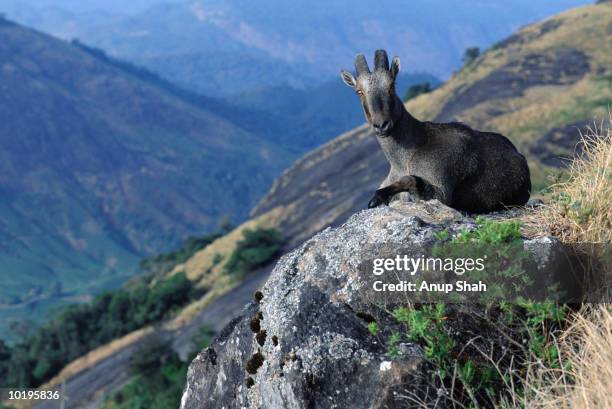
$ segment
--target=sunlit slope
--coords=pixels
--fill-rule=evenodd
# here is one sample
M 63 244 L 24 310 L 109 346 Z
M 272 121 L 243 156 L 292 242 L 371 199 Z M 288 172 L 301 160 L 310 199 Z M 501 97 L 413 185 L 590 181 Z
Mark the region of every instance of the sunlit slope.
M 559 165 L 554 155 L 569 155 L 578 140 L 577 130 L 599 118 L 604 119 L 607 115 L 609 105 L 612 101 L 612 4 L 608 2 L 574 9 L 539 23 L 527 27 L 488 50 L 469 66 L 465 67 L 440 88 L 429 94 L 421 96 L 408 104 L 409 110 L 419 118 L 440 121 L 459 120 L 479 129 L 498 131 L 510 137 L 522 150 L 545 165 Z

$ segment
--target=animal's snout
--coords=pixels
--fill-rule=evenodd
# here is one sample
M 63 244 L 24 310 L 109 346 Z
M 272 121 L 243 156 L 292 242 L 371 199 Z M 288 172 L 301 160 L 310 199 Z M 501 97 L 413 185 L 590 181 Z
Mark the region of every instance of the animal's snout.
M 391 130 L 393 125 L 392 121 L 387 120 L 380 123 L 373 123 L 373 127 L 375 131 L 378 135 L 387 135 Z

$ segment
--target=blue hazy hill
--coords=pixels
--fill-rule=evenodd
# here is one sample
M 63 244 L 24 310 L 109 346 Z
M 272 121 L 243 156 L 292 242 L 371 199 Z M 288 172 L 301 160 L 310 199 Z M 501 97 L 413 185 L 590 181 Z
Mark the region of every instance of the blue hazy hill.
M 65 38 L 78 38 L 87 43 L 104 49 L 111 54 L 145 66 L 177 83 L 210 95 L 230 95 L 268 86 L 287 84 L 304 88 L 326 81 L 337 74 L 339 68 L 350 64 L 355 53 L 361 51 L 370 54 L 377 48 L 386 48 L 391 53 L 401 55 L 405 72 L 427 72 L 442 79 L 459 66 L 465 48 L 473 46 L 487 47 L 524 25 L 572 7 L 592 2 L 583 0 L 561 0 L 536 2 L 529 0 L 477 0 L 466 2 L 451 0 L 420 0 L 414 1 L 390 0 L 383 3 L 368 1 L 331 0 L 324 2 L 271 0 L 253 1 L 241 0 L 149 1 L 129 2 L 122 8 L 119 2 L 92 1 L 80 6 L 73 0 L 5 0 L 4 11 L 31 26 Z M 63 11 L 64 16 L 48 17 L 59 10 Z M 101 12 L 113 14 L 94 17 Z
M 5 20 L 0 20 L 0 193 L 0 314 L 4 317 L 23 307 L 36 310 L 53 299 L 78 300 L 103 288 L 116 286 L 127 278 L 142 255 L 155 253 L 175 246 L 189 236 L 213 230 L 224 215 L 233 220 L 240 220 L 267 189 L 273 177 L 292 160 L 294 154 L 231 121 L 232 117 L 256 118 L 260 115 L 234 109 L 218 101 L 184 92 L 143 69 L 109 59 L 97 51 L 56 39 Z

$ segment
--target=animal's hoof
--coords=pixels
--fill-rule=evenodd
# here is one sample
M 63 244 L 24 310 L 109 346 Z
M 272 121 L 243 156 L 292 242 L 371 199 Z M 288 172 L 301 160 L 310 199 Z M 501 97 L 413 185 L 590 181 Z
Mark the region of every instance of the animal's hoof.
M 370 200 L 368 204 L 368 208 L 374 208 L 386 203 L 384 201 L 380 196 L 376 195 Z

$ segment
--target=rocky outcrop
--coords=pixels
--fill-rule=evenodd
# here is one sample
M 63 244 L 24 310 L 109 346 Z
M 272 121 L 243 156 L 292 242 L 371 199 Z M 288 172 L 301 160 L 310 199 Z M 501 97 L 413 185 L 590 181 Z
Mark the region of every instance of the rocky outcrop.
M 436 391 L 427 386 L 427 377 L 419 376 L 426 362 L 421 346 L 409 343 L 398 345 L 399 355 L 391 359 L 381 337 L 374 336 L 368 329 L 368 323 L 375 321 L 390 332 L 400 329 L 386 308 L 368 297 L 368 280 L 363 271 L 363 263 L 375 253 L 423 249 L 437 240 L 438 232 L 445 230 L 452 235 L 475 227 L 474 220 L 436 201 L 422 202 L 396 202 L 391 205 L 358 212 L 339 228 L 328 228 L 281 258 L 262 290 L 256 293 L 254 299 L 220 335 L 212 345 L 197 356 L 190 366 L 186 387 L 182 400 L 181 409 L 222 408 L 360 408 L 410 407 L 405 391 L 409 389 L 422 400 L 436 399 Z M 558 242 L 549 238 L 526 241 L 526 247 L 531 247 L 545 261 Z M 516 212 L 502 213 L 491 217 L 516 216 Z

